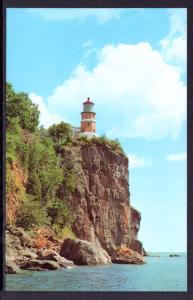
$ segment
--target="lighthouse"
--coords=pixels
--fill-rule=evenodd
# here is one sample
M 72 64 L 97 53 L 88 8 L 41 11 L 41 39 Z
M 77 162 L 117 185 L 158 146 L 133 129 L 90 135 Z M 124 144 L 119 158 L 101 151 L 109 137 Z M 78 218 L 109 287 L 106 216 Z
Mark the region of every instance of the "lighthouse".
M 94 103 L 89 99 L 91 98 L 86 98 L 88 99 L 84 102 L 83 103 L 83 110 L 81 113 L 81 126 L 80 131 L 81 131 L 80 135 L 83 136 L 91 137 L 96 136 L 96 122 L 95 117 L 96 113 L 94 111 Z

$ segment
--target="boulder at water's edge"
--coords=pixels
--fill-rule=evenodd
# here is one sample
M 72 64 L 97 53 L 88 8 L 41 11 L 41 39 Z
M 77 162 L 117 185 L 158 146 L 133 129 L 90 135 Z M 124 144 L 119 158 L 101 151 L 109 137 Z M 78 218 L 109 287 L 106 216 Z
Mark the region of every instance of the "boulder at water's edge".
M 101 247 L 97 245 L 90 242 L 78 239 L 73 239 L 67 238 L 69 239 L 65 239 L 63 243 L 59 254 L 67 259 L 71 260 L 77 265 L 91 265 L 106 264 L 111 263 L 111 259 L 106 251 Z

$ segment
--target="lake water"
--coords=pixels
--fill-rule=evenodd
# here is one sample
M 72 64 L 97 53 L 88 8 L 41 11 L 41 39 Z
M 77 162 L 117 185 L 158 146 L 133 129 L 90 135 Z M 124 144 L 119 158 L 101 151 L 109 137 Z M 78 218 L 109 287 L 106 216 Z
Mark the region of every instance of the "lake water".
M 114 264 L 98 266 L 80 266 L 70 269 L 63 269 L 55 271 L 49 271 L 35 272 L 29 271 L 24 274 L 6 275 L 6 290 L 17 291 L 187 291 L 187 255 L 180 253 L 180 257 L 169 257 L 169 253 L 159 253 L 160 257 L 152 257 L 150 256 L 145 258 L 147 264 L 141 265 L 122 265 Z

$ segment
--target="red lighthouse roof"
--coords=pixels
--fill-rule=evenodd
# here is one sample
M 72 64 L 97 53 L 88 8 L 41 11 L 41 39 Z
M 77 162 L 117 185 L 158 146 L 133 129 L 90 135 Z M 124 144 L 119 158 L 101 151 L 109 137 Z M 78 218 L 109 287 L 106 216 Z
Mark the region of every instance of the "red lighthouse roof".
M 82 103 L 85 104 L 95 104 L 90 100 L 89 96 L 86 101 Z

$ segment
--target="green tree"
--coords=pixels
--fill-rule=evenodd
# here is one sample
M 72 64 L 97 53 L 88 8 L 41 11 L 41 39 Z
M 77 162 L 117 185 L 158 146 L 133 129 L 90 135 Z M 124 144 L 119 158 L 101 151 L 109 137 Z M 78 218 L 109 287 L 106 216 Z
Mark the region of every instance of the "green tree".
M 37 170 L 32 170 L 29 174 L 27 185 L 27 193 L 30 193 L 28 194 L 35 196 L 33 197 L 41 203 L 42 188 L 40 179 L 37 173 Z
M 16 159 L 17 153 L 17 149 L 21 141 L 21 129 L 19 125 L 19 118 L 17 117 L 10 119 L 10 125 L 8 130 L 7 128 L 6 137 L 6 157 L 8 161 L 12 161 Z
M 39 167 L 38 172 L 41 183 L 42 189 L 42 200 L 44 204 L 46 204 L 50 198 L 54 198 L 55 196 L 56 191 L 60 183 L 62 182 L 63 178 L 63 172 L 61 168 L 59 166 L 58 159 L 54 150 L 54 145 L 52 139 L 49 137 L 44 136 L 42 139 L 42 144 L 43 148 L 41 154 L 41 156 L 39 162 Z
M 29 149 L 29 145 L 25 142 L 22 134 L 22 130 L 19 124 L 19 117 L 15 117 L 10 120 L 10 124 L 8 129 L 7 127 L 6 138 L 6 155 L 7 161 L 11 162 L 17 160 L 23 168 L 24 168 L 26 172 L 28 168 L 29 154 L 30 150 Z
M 26 143 L 22 141 L 21 142 L 17 147 L 17 151 L 19 158 L 20 163 L 22 167 L 23 167 L 26 172 L 28 172 L 29 158 L 30 153 L 30 149 L 29 144 Z
M 58 164 L 58 160 L 53 146 L 53 142 L 51 138 L 44 135 L 41 139 L 40 135 L 36 135 L 34 138 L 33 144 L 31 145 L 28 171 L 29 175 L 28 179 L 27 192 L 34 196 L 38 197 L 42 205 L 46 205 L 46 204 L 51 197 L 55 198 L 55 193 L 58 186 L 63 180 L 63 171 L 59 168 Z
M 72 224 L 73 220 L 72 214 L 71 213 L 66 203 L 62 201 L 58 198 L 54 198 L 56 199 L 48 205 L 50 206 L 47 207 L 48 216 L 50 217 L 51 223 L 52 226 L 56 225 L 61 229 Z
M 39 113 L 37 105 L 34 104 L 29 98 L 27 94 L 22 92 L 20 93 L 15 93 L 15 92 L 12 87 L 11 84 L 7 84 L 6 89 L 6 120 L 8 128 L 12 119 L 13 118 L 18 117 L 19 121 L 19 124 L 21 128 L 26 129 L 31 132 L 33 132 L 37 129 L 39 122 Z
M 37 137 L 34 137 L 33 143 L 30 146 L 29 162 L 28 169 L 28 178 L 26 190 L 29 194 L 34 196 L 35 198 L 41 202 L 41 191 L 42 189 L 40 180 L 38 172 L 40 159 L 41 158 L 41 154 L 43 147 L 41 143 L 39 141 Z
M 72 141 L 73 134 L 72 133 L 72 129 L 70 125 L 66 123 L 62 122 L 61 123 L 52 125 L 48 130 L 49 135 L 53 140 L 55 145 L 55 149 L 58 150 L 64 145 Z
M 55 198 L 55 194 L 58 187 L 61 182 L 62 182 L 63 176 L 62 170 L 56 167 L 53 169 L 42 169 L 39 173 L 39 177 L 41 184 L 42 189 L 41 192 L 41 196 L 43 205 L 45 205 L 48 201 L 50 199 Z

